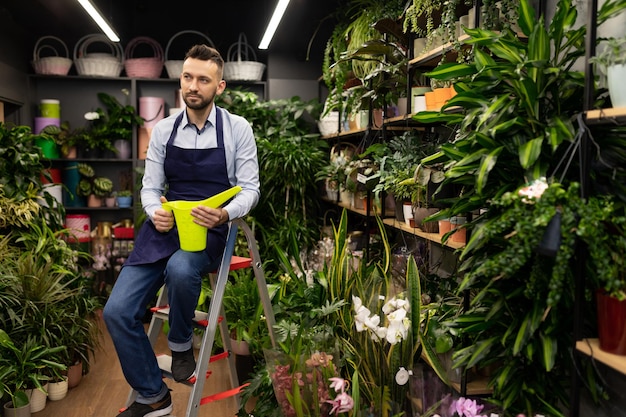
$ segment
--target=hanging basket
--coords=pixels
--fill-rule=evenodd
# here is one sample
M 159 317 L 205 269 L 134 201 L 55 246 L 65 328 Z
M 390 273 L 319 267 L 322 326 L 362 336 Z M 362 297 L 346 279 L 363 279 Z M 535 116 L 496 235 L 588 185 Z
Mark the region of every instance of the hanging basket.
M 209 46 L 215 48 L 215 46 L 211 39 L 206 35 L 198 31 L 192 30 L 184 30 L 177 33 L 171 37 L 166 46 L 165 53 L 165 60 L 164 64 L 168 73 L 168 77 L 174 79 L 179 78 L 182 71 L 183 64 L 184 60 L 168 60 L 169 52 L 170 47 L 174 39 L 184 34 L 194 34 L 204 39 Z
M 123 68 L 123 50 L 119 43 L 112 43 L 105 35 L 95 34 L 91 34 L 83 37 L 75 44 L 73 57 L 76 68 L 79 75 L 90 76 L 113 77 L 119 77 Z M 105 44 L 111 52 L 87 52 L 88 47 L 96 43 Z
M 139 78 L 159 78 L 163 69 L 164 61 L 164 56 L 162 46 L 155 40 L 148 37 L 136 37 L 129 42 L 125 49 L 125 58 L 124 67 L 128 77 Z M 133 56 L 136 49 L 140 45 L 147 45 L 152 48 L 153 56 L 149 57 L 142 57 L 134 58 Z
M 265 68 L 265 64 L 256 61 L 256 56 L 253 48 L 247 42 L 246 35 L 240 32 L 238 41 L 230 46 L 227 53 L 227 61 L 224 65 L 224 79 L 228 81 L 261 81 Z
M 36 74 L 55 75 L 67 75 L 72 65 L 72 61 L 69 57 L 69 52 L 65 43 L 59 38 L 52 36 L 42 36 L 37 42 L 34 48 L 32 65 Z M 52 52 L 53 56 L 40 57 L 42 50 L 48 50 Z M 60 56 L 59 51 L 54 45 L 55 42 L 63 48 L 64 56 Z

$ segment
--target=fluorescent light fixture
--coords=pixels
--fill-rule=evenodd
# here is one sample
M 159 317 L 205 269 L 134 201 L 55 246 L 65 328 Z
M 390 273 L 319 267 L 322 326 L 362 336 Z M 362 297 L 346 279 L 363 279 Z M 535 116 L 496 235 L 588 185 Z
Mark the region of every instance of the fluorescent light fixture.
M 258 47 L 260 49 L 267 49 L 281 20 L 284 13 L 288 5 L 290 0 L 279 0 L 275 10 L 269 23 L 267 27 L 264 35 Z
M 101 29 L 112 42 L 118 42 L 121 40 L 118 36 L 99 12 L 92 3 L 88 0 L 78 0 L 79 3 L 98 25 Z

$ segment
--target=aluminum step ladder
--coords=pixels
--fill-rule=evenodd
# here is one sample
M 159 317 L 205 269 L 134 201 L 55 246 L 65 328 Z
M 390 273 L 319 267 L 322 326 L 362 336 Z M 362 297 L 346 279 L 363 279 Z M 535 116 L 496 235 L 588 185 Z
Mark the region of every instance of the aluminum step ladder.
M 208 313 L 200 311 L 195 311 L 194 325 L 204 330 L 201 346 L 196 361 L 195 377 L 182 383 L 192 386 L 185 417 L 194 417 L 198 415 L 200 405 L 236 395 L 237 406 L 240 407 L 240 401 L 237 395 L 246 384 L 240 386 L 237 375 L 234 355 L 230 355 L 231 347 L 229 333 L 222 302 L 225 289 L 230 271 L 245 268 L 252 267 L 258 287 L 259 294 L 262 304 L 272 346 L 276 348 L 276 340 L 274 330 L 275 319 L 258 249 L 254 235 L 249 226 L 241 218 L 229 222 L 229 228 L 225 247 L 220 266 L 216 272 L 209 275 L 213 292 Z M 231 385 L 232 389 L 202 397 L 205 381 L 211 373 L 208 369 L 210 363 L 222 359 L 228 359 Z M 152 317 L 147 334 L 153 348 L 164 324 L 168 320 L 169 308 L 167 304 L 167 289 L 163 286 L 157 300 L 156 307 L 152 308 Z M 240 228 L 246 237 L 251 258 L 246 258 L 233 255 L 238 231 Z M 164 377 L 172 378 L 171 369 L 171 355 L 159 354 L 156 359 L 163 372 Z M 225 352 L 211 356 L 218 324 Z M 137 391 L 131 390 L 127 402 L 127 407 L 134 401 L 137 395 Z

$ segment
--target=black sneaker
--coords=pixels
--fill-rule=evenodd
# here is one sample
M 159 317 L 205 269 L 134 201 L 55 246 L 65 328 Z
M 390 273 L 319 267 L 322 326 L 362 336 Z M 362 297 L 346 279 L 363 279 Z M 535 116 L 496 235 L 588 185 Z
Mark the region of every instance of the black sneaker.
M 168 391 L 164 398 L 159 402 L 151 404 L 142 404 L 134 401 L 127 409 L 120 413 L 117 417 L 156 417 L 169 415 L 173 409 L 170 392 Z
M 195 375 L 196 364 L 194 356 L 193 347 L 188 350 L 183 352 L 178 352 L 172 351 L 172 364 L 171 369 L 173 378 L 177 382 L 183 382 L 188 380 Z

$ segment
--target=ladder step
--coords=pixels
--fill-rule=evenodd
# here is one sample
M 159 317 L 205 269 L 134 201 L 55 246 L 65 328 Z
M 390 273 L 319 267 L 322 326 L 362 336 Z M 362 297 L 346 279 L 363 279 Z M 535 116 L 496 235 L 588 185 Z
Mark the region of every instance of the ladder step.
M 170 308 L 167 304 L 163 306 L 158 306 L 150 308 L 150 310 L 156 318 L 158 318 L 166 322 L 168 319 Z M 197 326 L 206 328 L 208 325 L 208 312 L 196 310 L 194 313 L 193 321 Z M 218 319 L 219 324 L 224 318 L 220 316 Z
M 216 401 L 236 395 L 240 393 L 242 389 L 249 385 L 249 382 L 235 388 L 214 394 L 201 398 L 200 405 L 203 405 L 211 402 Z
M 229 269 L 231 271 L 250 267 L 252 264 L 252 259 L 250 258 L 237 256 L 233 255 L 231 258 L 231 261 Z M 213 271 L 212 273 L 217 273 L 217 271 Z
M 171 368 L 172 362 L 172 356 L 165 354 L 156 355 L 157 362 L 163 374 L 163 376 L 168 378 L 173 379 Z M 209 360 L 209 363 L 215 362 L 215 361 L 227 358 L 229 356 L 228 352 L 223 352 L 218 354 L 212 355 Z M 180 382 L 186 385 L 192 385 L 197 381 L 195 376 L 186 381 Z M 207 370 L 205 377 L 207 380 L 213 371 Z

